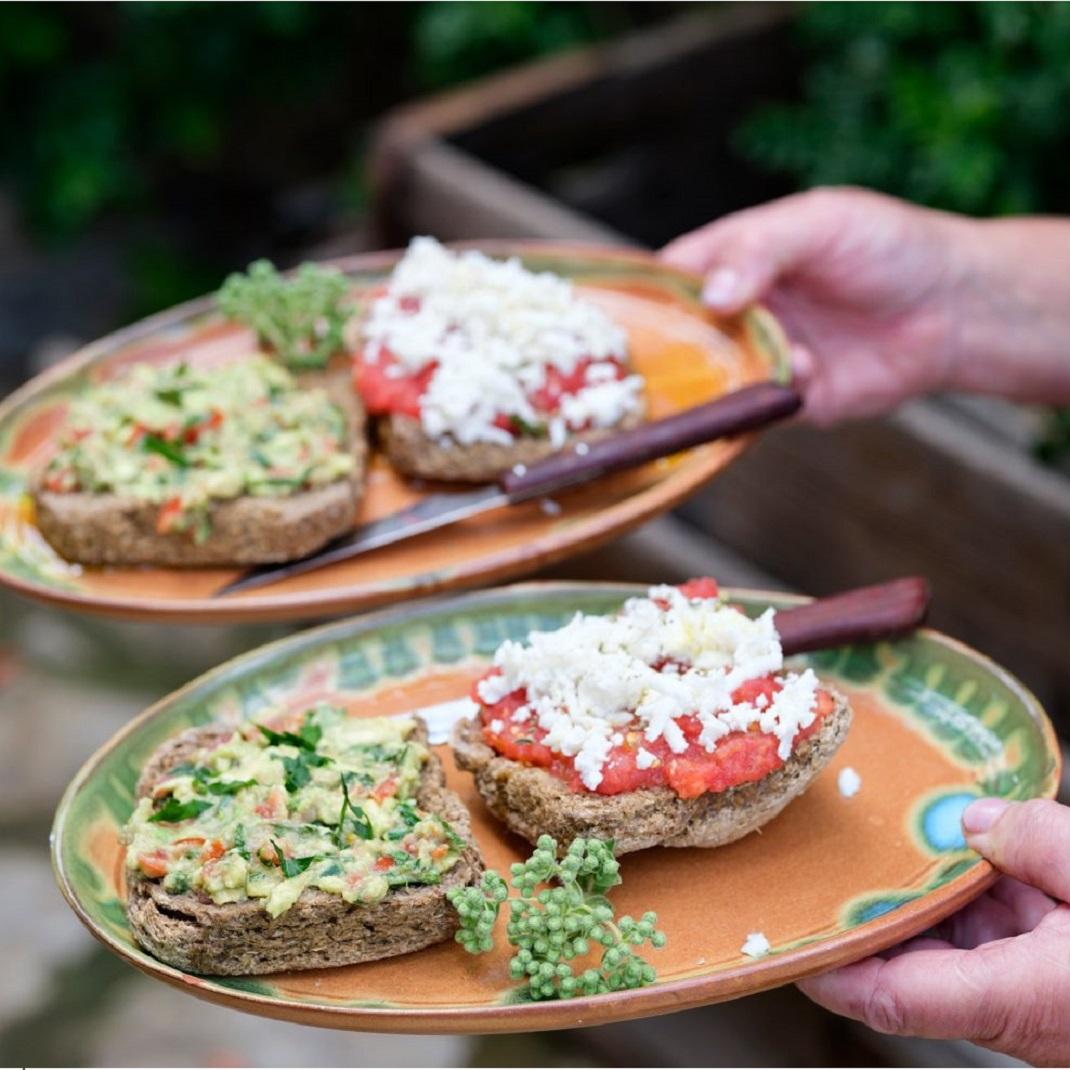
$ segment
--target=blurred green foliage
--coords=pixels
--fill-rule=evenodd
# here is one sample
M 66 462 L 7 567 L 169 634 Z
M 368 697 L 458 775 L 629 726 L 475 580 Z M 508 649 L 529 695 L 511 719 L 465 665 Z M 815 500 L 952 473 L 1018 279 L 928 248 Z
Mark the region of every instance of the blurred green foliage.
M 340 42 L 331 47 L 330 24 L 337 16 L 324 16 L 319 6 L 296 3 L 206 4 L 149 2 L 87 5 L 16 3 L 0 5 L 0 91 L 5 101 L 5 136 L 0 143 L 0 172 L 15 183 L 25 214 L 38 233 L 56 239 L 76 234 L 108 208 L 151 209 L 163 167 L 196 172 L 220 166 L 235 127 L 253 107 L 269 108 L 273 101 L 326 93 L 344 57 Z
M 595 40 L 626 28 L 631 20 L 620 4 L 517 2 L 480 2 L 476 0 L 454 0 L 450 2 L 425 4 L 414 23 L 413 72 L 418 83 L 429 88 L 437 88 L 461 82 L 510 64 Z
M 678 4 L 546 2 L 346 3 L 262 2 L 108 2 L 87 4 L 0 3 L 0 186 L 13 195 L 24 225 L 39 244 L 67 244 L 102 226 L 121 234 L 123 260 L 132 286 L 128 317 L 142 316 L 213 288 L 235 262 L 266 254 L 284 260 L 317 238 L 316 225 L 362 209 L 366 194 L 363 158 L 368 129 L 386 109 L 418 93 L 439 89 L 542 54 L 617 34 L 669 14 Z
M 800 102 L 762 105 L 738 132 L 738 146 L 751 161 L 793 175 L 803 185 L 847 183 L 865 185 L 930 205 L 977 215 L 1070 210 L 1070 3 L 988 3 L 902 2 L 896 3 L 813 3 L 802 10 L 796 26 L 805 61 Z
M 0 6 L 0 96 L 4 101 L 4 136 L 0 141 L 0 179 L 14 184 L 25 216 L 40 236 L 56 240 L 75 235 L 108 211 L 167 212 L 169 187 L 186 176 L 224 176 L 238 169 L 259 171 L 267 182 L 284 182 L 301 173 L 301 153 L 345 170 L 345 146 L 359 143 L 360 129 L 386 107 L 417 92 L 458 82 L 524 59 L 619 32 L 651 17 L 650 5 L 527 2 L 382 4 L 274 2 L 170 2 L 67 4 L 8 3 Z M 324 143 L 330 136 L 344 143 L 332 153 Z
M 736 145 L 745 156 L 762 166 L 792 175 L 803 186 L 850 183 L 867 186 L 935 207 L 972 214 L 1070 213 L 1070 2 L 925 3 L 905 2 L 809 4 L 798 17 L 797 30 L 805 61 L 800 101 L 761 105 L 737 132 Z M 1070 410 L 1052 410 L 1035 452 L 1045 462 L 1064 463 L 1070 456 Z

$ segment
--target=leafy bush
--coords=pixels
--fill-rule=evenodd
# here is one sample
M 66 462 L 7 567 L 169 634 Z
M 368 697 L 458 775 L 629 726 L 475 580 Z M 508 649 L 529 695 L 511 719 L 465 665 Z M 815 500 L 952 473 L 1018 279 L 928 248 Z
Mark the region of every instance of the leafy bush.
M 0 185 L 14 200 L 27 230 L 40 242 L 62 246 L 103 225 L 117 242 L 133 290 L 126 315 L 138 317 L 212 288 L 227 269 L 263 254 L 287 261 L 321 236 L 318 226 L 361 205 L 363 147 L 369 127 L 388 108 L 423 91 L 444 87 L 553 50 L 591 41 L 666 15 L 653 4 L 524 2 L 375 4 L 278 2 L 112 2 L 89 4 L 0 3 L 0 99 L 4 99 L 0 146 Z
M 815 3 L 802 10 L 797 27 L 807 61 L 801 103 L 761 106 L 737 134 L 743 154 L 764 166 L 793 175 L 803 184 L 858 183 L 934 206 L 974 214 L 1070 211 L 1070 3 Z
M 651 5 L 528 2 L 380 4 L 258 3 L 116 2 L 81 5 L 14 3 L 0 5 L 0 95 L 4 100 L 4 136 L 0 141 L 0 179 L 14 186 L 25 215 L 41 236 L 58 240 L 78 234 L 106 212 L 165 214 L 184 192 L 176 187 L 191 180 L 247 181 L 256 175 L 264 185 L 283 186 L 331 169 L 343 172 L 364 127 L 388 107 L 424 89 L 449 85 L 533 56 L 606 36 L 657 16 Z
M 807 59 L 800 102 L 763 105 L 737 130 L 737 146 L 751 161 L 794 176 L 801 185 L 856 183 L 944 209 L 979 215 L 1070 212 L 1070 4 L 1061 1 L 1038 3 L 814 3 L 803 10 L 796 27 Z M 1053 410 L 1035 452 L 1045 462 L 1070 457 L 1070 410 Z

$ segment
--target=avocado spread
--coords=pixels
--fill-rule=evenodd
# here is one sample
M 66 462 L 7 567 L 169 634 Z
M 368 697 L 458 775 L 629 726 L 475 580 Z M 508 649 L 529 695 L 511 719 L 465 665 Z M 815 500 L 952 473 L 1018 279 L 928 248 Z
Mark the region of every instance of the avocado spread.
M 347 478 L 355 466 L 344 415 L 323 390 L 300 388 L 287 370 L 267 358 L 259 356 L 209 369 L 195 369 L 184 363 L 166 366 L 139 363 L 115 379 L 91 387 L 72 403 L 59 448 L 44 472 L 43 489 L 55 492 L 114 493 L 159 504 L 158 532 L 189 531 L 198 543 L 210 535 L 210 507 L 215 502 L 245 496 L 282 497 Z
M 409 738 L 417 723 L 410 718 L 349 719 L 341 709 L 319 704 L 284 732 L 250 721 L 170 769 L 149 795 L 141 799 L 124 830 L 127 869 L 161 881 L 165 891 L 203 895 L 220 904 L 259 898 L 272 918 L 288 910 L 307 887 L 338 895 L 350 903 L 373 903 L 398 886 L 436 884 L 457 862 L 466 844 L 443 818 L 423 811 L 416 803 L 422 768 L 430 755 L 427 746 Z

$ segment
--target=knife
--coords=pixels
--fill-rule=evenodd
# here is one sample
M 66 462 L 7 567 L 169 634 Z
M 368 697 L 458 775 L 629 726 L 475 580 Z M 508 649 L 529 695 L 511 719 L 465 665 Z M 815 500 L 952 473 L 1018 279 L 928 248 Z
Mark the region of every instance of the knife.
M 911 632 L 922 625 L 927 615 L 930 597 L 926 581 L 919 577 L 908 577 L 881 584 L 853 590 L 777 611 L 774 616 L 774 624 L 780 636 L 783 655 L 788 656 L 804 652 L 898 637 Z M 458 720 L 478 714 L 478 706 L 469 698 L 463 697 L 413 710 L 396 716 L 421 716 L 428 727 L 431 744 L 447 743 Z
M 432 494 L 406 509 L 366 524 L 308 556 L 279 565 L 257 566 L 215 592 L 213 598 L 255 588 L 358 556 L 363 553 L 466 519 L 479 513 L 563 491 L 605 475 L 650 461 L 715 439 L 761 428 L 796 413 L 803 400 L 794 388 L 765 381 L 742 388 L 709 402 L 591 443 L 579 443 L 529 466 L 518 465 L 501 476 L 498 482 L 469 491 Z

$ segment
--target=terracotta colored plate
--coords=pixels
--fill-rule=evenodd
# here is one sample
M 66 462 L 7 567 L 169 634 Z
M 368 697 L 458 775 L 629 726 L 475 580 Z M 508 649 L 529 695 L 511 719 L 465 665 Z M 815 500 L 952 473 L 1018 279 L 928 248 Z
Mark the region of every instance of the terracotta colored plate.
M 0 405 L 0 580 L 23 593 L 75 609 L 136 618 L 215 622 L 290 619 L 344 612 L 451 588 L 487 583 L 528 572 L 613 537 L 674 506 L 734 459 L 747 444 L 744 438 L 709 444 L 562 496 L 560 515 L 549 515 L 536 503 L 503 510 L 265 588 L 214 600 L 209 595 L 239 573 L 221 569 L 73 568 L 56 556 L 34 526 L 25 488 L 30 474 L 48 456 L 73 393 L 132 361 L 174 359 L 177 353 L 196 363 L 228 359 L 254 349 L 250 333 L 223 322 L 205 297 L 106 337 L 30 382 Z M 698 279 L 671 270 L 645 254 L 589 247 L 480 243 L 495 254 L 517 253 L 529 267 L 567 275 L 626 328 L 637 368 L 647 376 L 649 411 L 654 419 L 710 399 L 746 383 L 787 375 L 786 342 L 771 315 L 757 307 L 735 321 L 713 321 L 698 302 Z M 416 500 L 422 492 L 398 478 L 381 458 L 374 460 L 358 522 L 378 518 Z M 378 254 L 335 261 L 350 275 L 358 295 L 383 281 L 398 254 Z
M 722 849 L 655 849 L 624 857 L 623 886 L 612 894 L 621 914 L 656 909 L 669 945 L 651 955 L 660 979 L 642 990 L 559 1002 L 521 1004 L 513 1000 L 505 950 L 474 958 L 452 942 L 380 963 L 244 979 L 197 978 L 161 964 L 133 945 L 124 915 L 120 827 L 131 812 L 136 775 L 152 751 L 175 732 L 211 719 L 253 715 L 266 705 L 304 705 L 322 699 L 346 705 L 355 716 L 402 712 L 463 696 L 502 639 L 562 625 L 577 610 L 605 613 L 640 587 L 585 584 L 531 584 L 406 607 L 311 630 L 237 658 L 161 701 L 125 728 L 82 768 L 60 803 L 53 831 L 53 862 L 63 894 L 94 935 L 133 965 L 195 995 L 246 1011 L 310 1024 L 362 1030 L 481 1033 L 572 1027 L 667 1012 L 753 993 L 864 956 L 920 932 L 981 892 L 994 878 L 992 867 L 964 846 L 958 820 L 964 806 L 981 792 L 1016 798 L 1054 794 L 1059 774 L 1058 749 L 1052 727 L 1035 699 L 1016 679 L 970 648 L 930 630 L 904 641 L 825 652 L 809 663 L 850 697 L 857 719 L 843 748 L 809 791 L 761 832 Z M 452 785 L 472 808 L 476 833 L 488 865 L 502 871 L 529 849 L 497 824 L 441 747 Z M 740 953 L 748 932 L 763 931 L 774 948 L 769 956 L 750 961 Z M 862 789 L 849 800 L 837 791 L 837 773 L 847 765 L 859 771 Z M 791 602 L 787 596 L 735 592 L 748 611 Z

